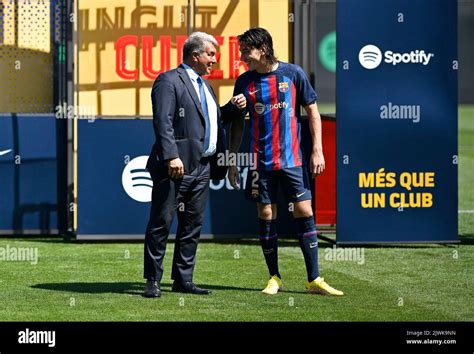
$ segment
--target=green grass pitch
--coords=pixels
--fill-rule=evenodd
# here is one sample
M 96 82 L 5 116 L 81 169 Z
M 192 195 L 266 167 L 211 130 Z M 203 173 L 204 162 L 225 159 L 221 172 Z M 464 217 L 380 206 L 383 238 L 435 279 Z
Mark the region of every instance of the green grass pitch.
M 100 243 L 82 243 L 54 238 L 0 238 L 0 248 L 13 247 L 37 247 L 39 260 L 36 265 L 26 262 L 1 261 L 0 294 L 0 321 L 474 321 L 474 274 L 474 185 L 474 106 L 459 106 L 459 230 L 460 245 L 451 246 L 435 245 L 364 247 L 364 262 L 330 261 L 327 256 L 332 246 L 321 240 L 319 254 L 321 275 L 332 285 L 347 293 L 341 298 L 304 294 L 305 269 L 301 252 L 295 240 L 281 240 L 279 252 L 284 291 L 271 297 L 259 293 L 266 283 L 267 275 L 263 257 L 257 240 L 224 241 L 218 242 L 202 241 L 199 247 L 194 281 L 198 284 L 213 290 L 213 296 L 184 295 L 171 292 L 170 270 L 173 244 L 168 245 L 161 299 L 146 299 L 142 297 L 143 244 L 138 242 Z M 329 111 L 327 106 L 320 111 Z

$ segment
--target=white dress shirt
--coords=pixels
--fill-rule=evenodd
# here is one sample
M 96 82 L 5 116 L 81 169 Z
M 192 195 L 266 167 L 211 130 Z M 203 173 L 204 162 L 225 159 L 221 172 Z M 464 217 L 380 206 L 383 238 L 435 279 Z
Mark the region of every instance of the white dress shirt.
M 216 149 L 218 128 L 217 121 L 217 105 L 212 95 L 209 91 L 203 79 L 203 85 L 206 96 L 210 125 L 210 139 L 209 148 L 205 151 L 203 151 L 203 157 L 209 156 L 215 153 Z M 199 85 L 197 81 L 199 76 L 196 71 L 186 64 L 182 63 L 183 67 L 185 68 L 188 75 L 192 83 L 198 97 L 201 99 L 200 94 Z

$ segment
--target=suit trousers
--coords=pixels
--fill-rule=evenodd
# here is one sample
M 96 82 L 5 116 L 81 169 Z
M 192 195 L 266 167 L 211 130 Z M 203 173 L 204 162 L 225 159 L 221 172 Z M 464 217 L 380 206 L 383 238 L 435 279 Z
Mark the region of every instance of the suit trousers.
M 174 216 L 177 210 L 178 223 L 172 266 L 171 279 L 182 282 L 192 281 L 196 252 L 200 236 L 209 189 L 210 173 L 209 158 L 202 158 L 197 167 L 192 172 L 186 172 L 182 179 L 171 179 L 168 174 L 168 167 L 164 165 L 150 173 L 153 181 L 152 200 L 149 222 L 146 229 L 144 255 L 144 279 L 161 281 L 163 274 L 163 261 L 165 254 L 167 241 Z

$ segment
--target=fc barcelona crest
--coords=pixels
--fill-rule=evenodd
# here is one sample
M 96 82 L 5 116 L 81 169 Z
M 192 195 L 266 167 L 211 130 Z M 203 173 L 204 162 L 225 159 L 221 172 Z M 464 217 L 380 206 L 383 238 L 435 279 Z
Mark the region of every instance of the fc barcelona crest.
M 252 197 L 253 198 L 257 198 L 259 195 L 259 190 L 257 189 L 252 189 L 251 193 Z
M 288 92 L 289 88 L 289 86 L 288 82 L 279 82 L 279 91 L 283 93 Z

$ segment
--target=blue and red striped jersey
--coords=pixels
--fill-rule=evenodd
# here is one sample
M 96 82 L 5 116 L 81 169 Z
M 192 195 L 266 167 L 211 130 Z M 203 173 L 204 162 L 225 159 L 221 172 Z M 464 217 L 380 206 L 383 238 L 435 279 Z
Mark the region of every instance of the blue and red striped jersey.
M 268 171 L 301 166 L 302 162 L 302 155 L 300 145 L 301 113 L 301 107 L 313 103 L 317 100 L 317 96 L 306 75 L 300 66 L 279 61 L 279 67 L 273 72 L 262 74 L 252 71 L 248 71 L 238 77 L 234 90 L 234 95 L 243 93 L 247 100 L 247 108 L 250 118 L 250 152 L 257 154 L 258 168 Z

